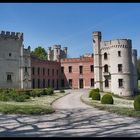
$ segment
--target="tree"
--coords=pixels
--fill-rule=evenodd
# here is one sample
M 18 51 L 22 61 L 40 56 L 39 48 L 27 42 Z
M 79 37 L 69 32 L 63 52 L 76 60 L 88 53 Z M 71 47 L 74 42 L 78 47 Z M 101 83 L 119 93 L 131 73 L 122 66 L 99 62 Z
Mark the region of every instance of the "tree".
M 45 49 L 43 47 L 39 46 L 33 50 L 32 53 L 34 55 L 41 59 L 46 60 L 47 60 L 47 53 Z

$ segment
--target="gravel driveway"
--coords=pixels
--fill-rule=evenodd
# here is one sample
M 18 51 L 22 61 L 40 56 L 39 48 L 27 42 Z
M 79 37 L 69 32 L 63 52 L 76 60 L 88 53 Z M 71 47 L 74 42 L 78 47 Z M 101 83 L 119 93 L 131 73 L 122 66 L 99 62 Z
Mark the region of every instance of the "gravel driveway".
M 18 137 L 22 136 L 27 137 L 25 136 L 32 137 L 140 137 L 140 120 L 138 119 L 128 117 L 120 116 L 104 111 L 94 108 L 85 104 L 80 101 L 80 96 L 85 93 L 89 91 L 87 90 L 69 90 L 71 93 L 63 97 L 56 101 L 53 105 L 54 108 L 56 108 L 56 112 L 53 114 L 39 116 L 19 115 L 6 115 L 0 114 L 0 136 L 13 137 L 11 136 Z

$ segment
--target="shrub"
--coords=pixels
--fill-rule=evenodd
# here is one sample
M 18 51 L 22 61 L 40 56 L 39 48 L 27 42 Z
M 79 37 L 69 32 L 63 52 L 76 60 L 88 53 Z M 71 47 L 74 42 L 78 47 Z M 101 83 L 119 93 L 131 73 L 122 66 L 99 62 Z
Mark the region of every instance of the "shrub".
M 48 88 L 46 89 L 47 95 L 51 95 L 54 94 L 54 90 L 52 88 Z
M 98 92 L 93 91 L 92 94 L 92 100 L 100 100 L 100 93 Z
M 97 89 L 93 89 L 93 91 L 98 92 L 100 92 L 99 88 L 95 88 Z
M 140 95 L 137 95 L 134 99 L 134 108 L 136 111 L 140 111 Z
M 92 90 L 90 90 L 89 93 L 89 98 L 92 98 L 92 95 L 94 91 Z
M 102 97 L 101 102 L 103 104 L 113 104 L 114 102 L 113 98 L 111 94 L 106 94 Z
M 24 95 L 18 95 L 20 96 L 16 96 L 14 100 L 17 102 L 24 102 L 26 100 L 26 96 Z
M 62 93 L 65 93 L 65 90 L 62 89 L 58 92 Z

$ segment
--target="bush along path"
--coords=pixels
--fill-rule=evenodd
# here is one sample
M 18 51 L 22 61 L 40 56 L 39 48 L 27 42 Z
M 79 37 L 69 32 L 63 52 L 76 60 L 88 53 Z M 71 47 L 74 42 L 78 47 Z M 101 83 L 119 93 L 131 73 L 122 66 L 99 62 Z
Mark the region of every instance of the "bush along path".
M 101 96 L 101 100 L 94 100 L 90 97 L 93 97 L 93 95 L 91 95 L 91 91 L 88 93 L 86 93 L 81 96 L 81 101 L 87 104 L 102 110 L 104 110 L 114 113 L 121 115 L 132 117 L 140 117 L 140 95 L 138 98 L 136 95 L 135 100 L 134 102 L 134 100 L 130 100 L 122 98 L 119 98 L 112 96 L 109 95 L 111 94 L 107 93 L 108 94 L 104 93 L 101 92 L 100 94 Z M 108 97 L 104 99 L 105 94 L 107 95 L 105 96 L 111 96 L 109 97 Z

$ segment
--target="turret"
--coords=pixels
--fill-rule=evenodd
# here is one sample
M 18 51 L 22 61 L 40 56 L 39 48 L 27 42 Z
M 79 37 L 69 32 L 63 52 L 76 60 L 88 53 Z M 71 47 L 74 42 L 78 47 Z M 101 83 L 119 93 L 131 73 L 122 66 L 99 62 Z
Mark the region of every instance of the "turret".
M 56 61 L 58 61 L 60 58 L 60 53 L 61 45 L 55 45 L 53 46 L 54 52 L 54 56 L 53 60 Z
M 64 54 L 64 58 L 67 58 L 67 47 L 65 47 L 63 48 Z
M 51 47 L 49 47 L 47 51 L 48 60 L 51 60 Z
M 98 32 L 93 32 L 93 43 L 94 49 L 93 47 L 94 51 L 94 68 L 95 76 L 94 74 L 95 84 L 95 88 L 100 88 L 98 89 L 102 90 L 102 76 L 101 61 L 101 55 L 100 50 L 101 36 L 101 32 L 97 31 Z

